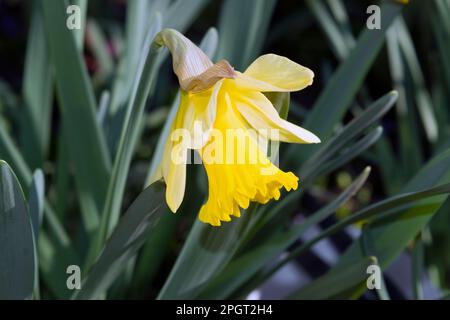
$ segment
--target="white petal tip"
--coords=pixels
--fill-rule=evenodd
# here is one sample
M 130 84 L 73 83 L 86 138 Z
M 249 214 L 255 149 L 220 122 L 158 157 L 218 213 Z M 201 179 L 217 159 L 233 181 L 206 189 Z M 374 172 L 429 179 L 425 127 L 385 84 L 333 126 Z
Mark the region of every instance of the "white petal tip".
M 297 136 L 306 144 L 314 144 L 321 143 L 321 140 L 316 135 L 311 132 L 307 130 L 303 129 L 302 132 Z
M 312 144 L 316 144 L 321 143 L 321 140 L 317 137 L 315 137 L 307 141 L 307 143 Z

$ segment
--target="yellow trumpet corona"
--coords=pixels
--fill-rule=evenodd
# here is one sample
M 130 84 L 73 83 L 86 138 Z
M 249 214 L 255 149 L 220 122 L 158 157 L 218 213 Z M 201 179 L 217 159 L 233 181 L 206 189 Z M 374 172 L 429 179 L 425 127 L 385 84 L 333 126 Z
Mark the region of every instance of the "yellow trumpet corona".
M 154 38 L 157 44 L 168 48 L 172 55 L 174 71 L 178 78 L 181 90 L 180 104 L 165 145 L 162 160 L 152 181 L 163 178 L 167 186 L 166 193 L 166 201 L 171 211 L 176 212 L 182 202 L 185 192 L 187 151 L 191 149 L 196 150 L 200 155 L 208 177 L 208 200 L 199 211 L 199 219 L 214 226 L 220 226 L 222 221 L 230 221 L 232 216 L 240 217 L 240 208 L 246 209 L 251 202 L 266 203 L 272 199 L 278 200 L 282 186 L 288 191 L 298 189 L 298 178 L 291 172 L 284 172 L 271 163 L 265 154 L 262 141 L 273 140 L 294 143 L 320 143 L 319 138 L 310 132 L 281 118 L 270 101 L 262 92 L 288 92 L 300 90 L 312 84 L 314 73 L 309 69 L 281 56 L 270 54 L 260 56 L 242 73 L 233 69 L 225 59 L 213 64 L 210 60 L 198 47 L 180 33 L 172 29 L 164 29 Z M 174 133 L 181 129 L 189 133 L 190 139 L 183 139 Z M 239 134 L 233 138 L 233 144 L 229 143 L 228 134 L 230 130 Z M 248 130 L 256 130 L 262 137 L 256 139 Z M 227 137 L 227 142 L 223 141 L 222 137 Z M 251 161 L 253 156 L 258 161 Z

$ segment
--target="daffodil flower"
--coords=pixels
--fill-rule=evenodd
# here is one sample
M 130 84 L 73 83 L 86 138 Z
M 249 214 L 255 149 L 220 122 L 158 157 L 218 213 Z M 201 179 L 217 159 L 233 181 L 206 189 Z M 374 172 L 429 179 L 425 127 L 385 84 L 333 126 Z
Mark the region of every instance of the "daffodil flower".
M 282 186 L 288 191 L 298 188 L 298 178 L 291 172 L 283 172 L 267 159 L 263 146 L 265 141 L 272 140 L 294 143 L 320 143 L 319 138 L 312 133 L 281 118 L 270 101 L 262 92 L 288 92 L 300 90 L 312 84 L 314 75 L 312 71 L 284 57 L 273 54 L 260 55 L 243 73 L 235 70 L 225 59 L 213 64 L 207 56 L 187 38 L 173 29 L 164 29 L 156 36 L 155 41 L 158 45 L 167 47 L 172 55 L 174 71 L 178 78 L 181 90 L 181 97 L 178 111 L 171 128 L 172 133 L 166 142 L 162 159 L 153 180 L 163 178 L 167 186 L 166 193 L 166 201 L 171 211 L 176 212 L 182 202 L 185 192 L 187 151 L 192 148 L 199 153 L 208 176 L 208 201 L 200 208 L 199 219 L 214 226 L 220 226 L 222 221 L 230 221 L 232 216 L 239 217 L 241 208 L 246 210 L 251 202 L 266 203 L 272 199 L 279 200 Z M 240 133 L 231 148 L 229 141 L 223 142 L 218 136 L 226 137 L 230 130 Z M 190 133 L 190 139 L 182 139 L 174 136 L 178 129 Z M 257 139 L 249 133 L 249 129 L 256 130 L 263 138 Z M 258 161 L 249 161 L 255 154 Z M 178 154 L 177 160 L 173 157 Z

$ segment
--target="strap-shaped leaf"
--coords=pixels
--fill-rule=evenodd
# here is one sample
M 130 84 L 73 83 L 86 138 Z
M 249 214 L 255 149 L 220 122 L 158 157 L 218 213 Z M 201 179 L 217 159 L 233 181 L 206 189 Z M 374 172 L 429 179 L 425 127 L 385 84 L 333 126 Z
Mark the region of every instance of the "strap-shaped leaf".
M 73 298 L 78 299 L 95 299 L 109 287 L 121 272 L 125 269 L 128 261 L 134 257 L 137 251 L 144 243 L 150 231 L 156 227 L 162 213 L 166 212 L 167 210 L 164 204 L 164 197 L 165 189 L 161 183 L 157 182 L 145 189 L 135 200 L 121 219 L 119 223 L 97 259 L 90 270 L 86 278 L 82 283 L 82 287 L 80 291 L 76 292 Z
M 0 299 L 26 299 L 31 298 L 33 290 L 34 282 L 35 263 L 34 256 L 34 243 L 31 222 L 27 207 L 22 190 L 16 177 L 6 162 L 0 160 Z

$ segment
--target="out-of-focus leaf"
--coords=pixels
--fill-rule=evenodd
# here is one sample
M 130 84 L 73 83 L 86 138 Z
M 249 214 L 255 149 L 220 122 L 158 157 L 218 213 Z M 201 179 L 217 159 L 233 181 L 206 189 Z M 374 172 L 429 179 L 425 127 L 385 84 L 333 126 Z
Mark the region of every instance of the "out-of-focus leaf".
M 419 191 L 401 194 L 387 199 L 366 207 L 346 218 L 325 230 L 315 237 L 296 248 L 274 266 L 259 276 L 258 284 L 267 279 L 288 262 L 305 251 L 320 241 L 332 235 L 350 225 L 362 221 L 368 221 L 371 223 L 381 223 L 384 227 L 387 217 L 391 221 L 401 223 L 408 219 L 417 219 L 430 214 L 440 206 L 442 199 L 445 199 L 450 191 L 450 182 L 439 186 Z M 353 242 L 354 246 L 358 245 L 358 249 L 360 253 L 357 257 L 353 257 L 352 263 L 356 263 L 360 259 L 365 257 L 364 247 L 357 242 Z M 381 253 L 375 246 L 372 251 L 377 253 L 377 258 L 382 255 L 384 259 L 385 252 Z M 374 244 L 378 247 L 381 241 L 374 241 Z
M 176 0 L 171 4 L 166 13 L 164 19 L 164 27 L 171 28 L 184 32 L 189 25 L 193 22 L 196 17 L 210 0 L 193 0 L 189 1 L 181 0 Z
M 82 284 L 82 288 L 74 294 L 73 298 L 78 299 L 95 299 L 111 285 L 116 278 L 123 270 L 127 266 L 127 262 L 134 257 L 137 251 L 144 243 L 150 231 L 154 230 L 162 214 L 167 211 L 164 204 L 164 195 L 165 189 L 161 183 L 155 183 L 150 186 L 141 193 L 135 200 L 119 222 L 113 233 L 103 249 L 100 255 L 89 271 L 89 272 Z
M 434 0 L 436 8 L 433 11 L 433 12 L 437 18 L 435 19 L 431 19 L 431 25 L 435 35 L 437 42 L 437 46 L 439 51 L 440 63 L 443 68 L 444 74 L 447 84 L 446 88 L 450 89 L 450 62 L 447 58 L 450 54 L 450 46 L 449 42 L 450 34 L 450 23 L 448 17 L 450 13 L 445 3 L 445 0 Z
M 13 164 L 12 167 L 17 174 L 20 183 L 25 184 L 30 184 L 31 180 L 32 173 L 16 144 L 7 130 L 7 126 L 2 118 L 0 118 L 0 149 L 2 153 L 0 156 L 4 159 Z
M 207 30 L 207 31 L 203 37 L 199 45 L 200 49 L 212 60 L 216 52 L 219 40 L 219 36 L 216 28 L 212 27 Z
M 350 21 L 347 13 L 346 8 L 342 0 L 327 0 L 327 3 L 332 13 L 341 32 L 342 36 L 348 47 L 353 48 L 355 40 L 352 33 Z
M 364 78 L 383 44 L 386 32 L 391 24 L 401 11 L 402 5 L 391 2 L 387 2 L 382 5 L 381 10 L 383 13 L 381 16 L 381 29 L 377 30 L 370 30 L 366 29 L 359 38 L 354 48 L 343 63 L 342 63 L 328 82 L 327 86 L 315 104 L 306 121 L 303 126 L 317 134 L 322 141 L 327 141 L 333 131 L 336 124 L 339 123 L 359 90 Z M 294 145 L 290 145 L 287 155 L 291 162 L 293 158 L 298 162 L 303 162 L 310 155 L 321 146 L 302 146 L 302 152 L 296 152 L 299 147 Z
M 125 49 L 121 56 L 117 69 L 113 86 L 111 100 L 111 106 L 108 113 L 112 116 L 117 115 L 118 110 L 125 106 L 127 100 L 131 92 L 131 88 L 139 63 L 140 54 L 148 27 L 153 23 L 155 16 L 155 12 L 150 13 L 149 5 L 149 1 L 145 0 L 135 0 L 127 3 L 126 29 L 125 32 Z
M 227 59 L 236 69 L 243 70 L 254 60 L 261 51 L 265 37 L 276 2 L 276 0 L 265 0 L 267 1 L 251 0 L 244 1 L 236 0 L 227 0 L 223 2 L 219 23 L 219 28 L 220 41 L 217 55 L 219 59 Z
M 339 150 L 362 132 L 375 123 L 391 109 L 397 99 L 398 95 L 395 91 L 388 93 L 377 100 L 362 113 L 348 124 L 332 138 L 322 146 L 320 148 L 310 159 L 303 164 L 300 170 L 302 175 L 309 176 L 310 172 L 317 170 L 322 164 L 332 158 L 335 154 Z
M 21 129 L 23 150 L 24 156 L 31 167 L 35 168 L 41 165 L 47 152 L 49 144 L 49 139 L 51 127 L 50 122 L 52 107 L 53 85 L 49 55 L 43 21 L 41 4 L 38 2 L 34 2 L 33 7 L 25 61 L 24 78 L 23 82 L 24 116 Z
M 336 56 L 340 57 L 341 59 L 345 57 L 349 54 L 350 49 L 341 31 L 322 2 L 321 0 L 306 0 L 306 4 L 314 15 L 319 21 L 322 28 L 323 28 L 326 35 L 331 44 Z
M 265 93 L 266 97 L 270 100 L 282 118 L 286 119 L 287 118 L 290 107 L 290 93 L 288 92 L 269 92 Z
M 416 142 L 420 140 L 420 132 L 417 119 L 414 110 L 408 103 L 406 88 L 406 70 L 399 43 L 399 35 L 397 31 L 399 22 L 397 20 L 387 33 L 387 48 L 389 63 L 393 86 L 397 91 L 399 95 L 398 100 L 396 105 L 400 155 L 402 164 L 401 168 L 397 168 L 396 175 L 402 177 L 409 177 L 419 169 L 423 161 L 423 151 L 420 143 Z
M 72 5 L 77 5 L 80 10 L 80 29 L 75 29 L 70 31 L 75 35 L 75 39 L 77 47 L 80 51 L 82 51 L 84 43 L 84 38 L 86 26 L 87 8 L 87 0 L 71 0 L 68 2 Z
M 363 233 L 361 238 L 362 246 L 364 253 L 365 256 L 371 256 L 372 254 L 374 245 L 373 244 L 373 240 L 368 233 Z M 385 283 L 383 274 L 381 274 L 379 279 L 380 283 L 380 287 L 376 289 L 376 294 L 377 294 L 380 300 L 390 300 L 389 294 L 387 290 L 386 283 Z M 363 229 L 367 226 L 365 225 L 364 224 Z
M 27 185 L 31 184 L 32 180 L 32 174 L 17 146 L 11 138 L 8 132 L 6 131 L 1 118 L 0 119 L 0 149 L 6 153 L 1 156 L 16 164 L 13 167 L 17 173 L 20 182 Z M 67 234 L 52 208 L 50 207 L 49 203 L 45 202 L 45 216 L 49 224 L 50 229 L 52 233 L 56 238 L 58 242 L 64 246 L 69 246 L 70 240 Z
M 348 124 L 338 133 L 326 143 L 307 161 L 302 166 L 299 172 L 306 184 L 311 184 L 321 171 L 323 173 L 343 164 L 359 152 L 364 151 L 366 147 L 379 138 L 379 132 L 374 132 L 363 140 L 359 141 L 358 145 L 352 145 L 353 149 L 349 149 L 338 157 L 336 154 L 346 145 L 350 143 L 353 139 L 379 120 L 382 116 L 386 114 L 394 104 L 397 98 L 397 92 L 390 92 L 377 100 L 362 113 Z M 296 199 L 301 196 L 301 191 L 292 193 L 279 200 L 276 207 L 285 207 Z M 274 215 L 286 215 L 290 213 L 289 209 L 282 211 L 270 211 L 264 214 L 263 222 L 267 224 Z
M 150 28 L 151 32 L 147 36 L 140 62 L 138 74 L 135 80 L 124 123 L 118 147 L 103 209 L 100 224 L 93 242 L 89 250 L 87 261 L 88 266 L 92 263 L 109 235 L 110 235 L 118 220 L 129 169 L 136 145 L 139 140 L 141 131 L 141 123 L 143 116 L 145 104 L 159 67 L 158 59 L 160 50 L 153 45 L 153 39 L 160 28 L 161 23 L 160 19 L 156 19 L 154 27 Z
M 41 170 L 39 169 L 34 172 L 32 182 L 30 187 L 29 196 L 29 200 L 28 202 L 35 240 L 36 244 L 38 239 L 41 225 L 43 217 L 44 206 L 45 202 L 45 185 L 44 176 Z
M 66 16 L 67 1 L 60 1 L 42 0 L 44 17 L 50 50 L 50 57 L 58 89 L 59 104 L 64 127 L 64 135 L 67 139 L 67 145 L 80 200 L 86 232 L 91 236 L 98 225 L 98 213 L 101 209 L 105 199 L 111 165 L 103 132 L 97 124 L 95 115 L 96 105 L 93 90 L 80 52 L 77 47 L 74 33 L 66 27 Z
M 346 149 L 343 150 L 341 154 L 336 155 L 333 159 L 325 163 L 321 166 L 319 170 L 316 174 L 318 176 L 322 176 L 330 173 L 342 166 L 363 153 L 376 143 L 382 135 L 383 131 L 382 127 L 378 127 L 370 132 L 362 138 Z
M 99 64 L 95 79 L 93 80 L 100 81 L 105 81 L 108 76 L 110 76 L 113 70 L 113 61 L 110 53 L 108 48 L 108 44 L 104 34 L 100 27 L 95 20 L 89 19 L 86 25 L 86 41 L 94 56 L 96 60 Z
M 420 236 L 414 241 L 414 245 L 412 251 L 412 278 L 413 296 L 415 300 L 419 300 L 423 299 L 422 277 L 422 273 L 424 265 L 424 246 Z
M 41 170 L 39 169 L 34 172 L 32 182 L 29 191 L 28 207 L 29 209 L 32 225 L 34 240 L 34 247 L 36 253 L 37 251 L 37 247 L 41 225 L 42 223 L 44 210 L 45 198 L 45 185 L 44 176 Z M 39 255 L 35 254 L 35 265 L 34 294 L 34 298 L 39 300 L 40 296 L 39 272 L 38 270 L 38 256 Z
M 48 224 L 48 235 L 43 229 L 40 233 L 40 242 L 38 243 L 39 261 L 39 266 L 43 275 L 43 279 L 50 291 L 60 298 L 68 297 L 68 290 L 63 279 L 66 279 L 65 267 L 70 264 L 75 264 L 79 262 L 71 245 L 71 241 L 67 233 L 49 203 L 46 200 L 44 209 L 45 215 L 45 219 Z M 6 126 L 2 123 L 0 126 L 0 149 L 5 153 L 1 155 L 11 162 L 18 177 L 20 182 L 26 185 L 32 184 L 32 173 L 15 143 L 9 134 L 6 130 Z
M 365 230 L 364 232 L 370 232 L 373 239 L 374 247 L 374 254 L 378 257 L 381 268 L 386 268 L 393 260 L 424 227 L 447 199 L 446 194 L 441 196 L 420 201 L 420 205 L 426 207 L 426 210 L 419 211 L 420 214 L 414 214 L 414 207 L 403 211 L 399 218 L 393 221 L 376 225 Z M 403 192 L 414 192 L 418 190 L 431 187 L 439 183 L 448 183 L 450 180 L 450 149 L 431 159 L 403 189 Z M 334 268 L 345 268 L 352 264 L 364 256 L 358 241 L 355 241 L 347 250 Z
M 0 160 L 0 258 L 0 299 L 27 299 L 31 298 L 33 290 L 35 269 L 34 262 L 34 247 L 33 234 L 30 217 L 27 208 L 22 190 L 18 182 L 16 177 L 6 162 Z
M 402 17 L 398 17 L 398 22 L 394 26 L 398 34 L 398 39 L 400 47 L 401 48 L 405 58 L 406 64 L 412 77 L 414 90 L 413 93 L 420 115 L 420 119 L 423 123 L 428 141 L 432 143 L 436 141 L 438 137 L 438 129 L 433 107 L 429 93 L 426 88 L 425 81 L 412 39 L 405 22 Z
M 109 91 L 103 91 L 101 96 L 100 98 L 99 105 L 97 113 L 97 121 L 102 127 L 104 124 L 105 120 L 108 110 L 109 105 L 110 107 L 110 96 Z
M 248 212 L 240 218 L 224 224 L 219 228 L 215 228 L 196 220 L 169 276 L 159 294 L 158 299 L 176 299 L 195 298 L 199 293 L 201 289 L 207 285 L 211 278 L 221 272 L 236 250 L 238 246 L 238 241 L 244 232 L 246 225 L 251 217 Z
M 341 293 L 365 283 L 368 277 L 367 268 L 371 265 L 376 265 L 377 261 L 375 257 L 368 257 L 361 260 L 346 269 L 339 270 L 332 273 L 328 273 L 299 289 L 287 297 L 289 299 L 309 300 L 330 299 L 338 299 L 342 298 Z
M 293 243 L 310 227 L 322 221 L 333 213 L 353 196 L 357 193 L 359 189 L 363 186 L 370 172 L 370 168 L 366 168 L 361 175 L 357 177 L 351 185 L 326 206 L 313 214 L 300 224 L 294 226 L 287 231 L 273 237 L 267 239 L 266 243 L 252 249 L 233 260 L 222 272 L 217 275 L 208 287 L 199 298 L 210 298 L 220 299 L 228 297 L 248 280 L 259 270 L 260 270 L 267 264 L 274 260 L 279 253 Z M 280 207 L 276 207 L 277 212 L 283 209 Z

